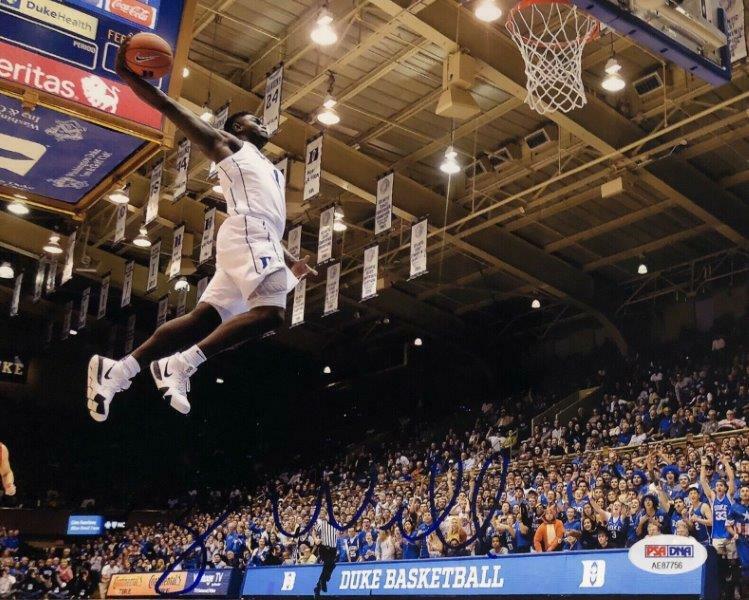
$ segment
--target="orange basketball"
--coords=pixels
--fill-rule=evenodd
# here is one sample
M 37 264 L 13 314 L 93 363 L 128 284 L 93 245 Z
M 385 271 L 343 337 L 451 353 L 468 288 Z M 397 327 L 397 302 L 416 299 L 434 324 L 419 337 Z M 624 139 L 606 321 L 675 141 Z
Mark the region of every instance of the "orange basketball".
M 157 35 L 150 33 L 139 33 L 132 37 L 127 47 L 125 58 L 128 68 L 135 73 L 146 79 L 158 79 L 164 76 L 170 71 L 173 60 L 172 49 L 166 41 Z

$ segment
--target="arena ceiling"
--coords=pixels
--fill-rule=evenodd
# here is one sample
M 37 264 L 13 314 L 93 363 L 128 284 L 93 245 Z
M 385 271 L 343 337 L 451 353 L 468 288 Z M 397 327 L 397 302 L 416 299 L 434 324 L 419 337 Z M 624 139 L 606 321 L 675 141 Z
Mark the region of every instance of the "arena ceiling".
M 288 155 L 293 161 L 288 190 L 289 219 L 304 226 L 303 248 L 314 257 L 319 211 L 333 202 L 343 205 L 348 230 L 336 239 L 336 253 L 342 258 L 341 313 L 320 319 L 324 280 L 308 285 L 307 325 L 282 335 L 302 345 L 334 342 L 341 335 L 357 336 L 388 315 L 402 327 L 448 338 L 467 331 L 497 334 L 533 329 L 544 334 L 564 320 L 594 317 L 621 344 L 614 320 L 633 303 L 677 292 L 694 293 L 702 282 L 746 271 L 749 232 L 749 81 L 746 64 L 735 64 L 732 82 L 715 89 L 609 31 L 587 47 L 583 60 L 588 105 L 568 114 L 537 115 L 524 104 L 525 78 L 521 57 L 500 22 L 490 25 L 474 19 L 471 3 L 448 0 L 330 0 L 329 5 L 339 37 L 338 44 L 321 49 L 308 38 L 321 4 L 316 0 L 202 0 L 198 5 L 182 102 L 196 111 L 231 101 L 232 110 L 259 110 L 267 73 L 281 60 L 285 66 L 283 122 L 269 149 L 274 156 Z M 115 286 L 126 259 L 137 260 L 134 293 L 142 297 L 149 253 L 130 245 L 111 247 L 114 207 L 102 200 L 81 216 L 88 234 L 90 265 L 79 274 L 95 279 L 111 270 Z M 371 241 L 376 177 L 390 169 L 396 171 L 394 227 L 380 243 L 380 276 L 387 284 L 377 300 L 358 302 L 363 250 Z M 163 198 L 157 224 L 148 231 L 152 239 L 163 235 L 165 257 L 170 252 L 171 228 L 184 221 L 190 234 L 201 235 L 204 205 L 222 206 L 208 179 L 208 162 L 192 159 L 188 196 L 174 204 Z M 477 60 L 478 77 L 472 91 L 482 113 L 462 122 L 435 115 L 445 57 L 461 49 Z M 341 123 L 326 130 L 321 196 L 306 204 L 301 201 L 304 142 L 322 128 L 314 119 L 326 94 L 332 71 Z M 35 257 L 58 219 L 36 211 L 26 221 L 2 213 L 3 246 Z M 429 218 L 429 275 L 408 282 L 408 226 L 423 215 Z M 127 239 L 135 238 L 145 210 L 147 168 L 133 175 Z M 620 95 L 605 94 L 599 84 L 613 46 L 629 85 Z M 465 171 L 452 179 L 449 191 L 438 165 L 452 142 Z M 550 141 L 535 150 L 522 151 L 524 137 L 543 129 Z M 497 169 L 486 156 L 502 148 L 514 149 Z M 655 88 L 640 96 L 631 84 L 649 75 Z M 169 290 L 165 276 L 147 300 L 154 300 Z M 168 177 L 173 177 L 174 153 L 168 153 Z M 531 298 L 541 298 L 541 310 L 530 309 Z M 648 265 L 648 275 L 636 274 L 641 262 Z

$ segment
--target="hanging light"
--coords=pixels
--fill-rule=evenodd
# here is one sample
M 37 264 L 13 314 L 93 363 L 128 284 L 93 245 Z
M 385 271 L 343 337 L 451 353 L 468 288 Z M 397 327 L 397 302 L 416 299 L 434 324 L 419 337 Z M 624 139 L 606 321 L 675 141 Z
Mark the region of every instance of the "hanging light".
M 219 377 L 215 379 L 217 384 L 222 384 L 224 383 L 224 379 Z
M 74 329 L 71 329 L 70 328 L 69 333 L 72 336 L 76 336 L 78 335 L 78 331 Z
M 341 220 L 335 220 L 333 224 L 333 230 L 336 232 L 342 232 L 346 231 L 348 227 L 347 226 L 345 222 Z
M 317 116 L 317 120 L 324 125 L 329 126 L 337 124 L 341 121 L 340 117 L 334 109 L 337 104 L 337 101 L 333 94 L 335 83 L 335 74 L 329 71 L 329 80 L 327 94 L 323 104 L 323 106 Z
M 532 301 L 531 306 L 532 309 L 540 309 L 541 307 L 541 303 L 539 299 L 538 298 L 534 298 Z
M 474 11 L 476 18 L 485 22 L 492 22 L 498 20 L 502 15 L 502 9 L 496 4 L 495 0 L 480 0 Z
M 56 234 L 51 234 L 48 242 L 47 242 L 43 248 L 44 251 L 50 254 L 58 255 L 63 253 L 63 249 L 59 242 L 60 236 Z
M 611 57 L 607 62 L 605 68 L 606 75 L 602 81 L 601 85 L 604 90 L 611 92 L 617 92 L 622 90 L 625 86 L 625 81 L 619 73 L 622 67 L 615 57 Z
M 637 269 L 638 274 L 643 275 L 647 274 L 648 272 L 648 268 L 646 264 L 645 263 L 641 263 L 638 267 L 638 271 Z
M 200 119 L 205 122 L 210 124 L 212 123 L 214 118 L 214 114 L 212 110 L 206 106 L 204 105 L 203 109 L 204 109 L 203 113 L 200 115 Z
M 448 146 L 445 152 L 445 158 L 443 162 L 440 166 L 440 170 L 445 173 L 450 175 L 458 173 L 461 169 L 461 168 L 456 159 L 457 157 L 457 153 L 452 146 Z
M 7 210 L 11 213 L 18 216 L 24 216 L 29 214 L 29 208 L 24 203 L 19 200 L 15 200 L 7 205 Z
M 145 248 L 151 247 L 152 243 L 148 237 L 146 227 L 140 228 L 138 236 L 134 237 L 133 244 L 138 247 Z
M 190 285 L 188 281 L 185 277 L 181 277 L 175 282 L 174 287 L 175 291 L 182 291 L 186 292 L 190 290 Z
M 13 279 L 15 275 L 14 269 L 10 263 L 5 260 L 0 266 L 0 278 L 5 279 Z
M 115 204 L 120 205 L 129 204 L 129 186 L 122 185 L 114 189 L 108 196 L 109 201 Z
M 333 18 L 325 5 L 324 5 L 316 21 L 315 26 L 310 33 L 310 37 L 313 42 L 321 46 L 328 46 L 334 44 L 338 39 L 338 35 L 332 27 Z
M 334 220 L 339 221 L 343 220 L 345 216 L 345 215 L 342 208 L 338 206 L 336 206 L 334 210 Z
M 331 367 L 326 365 L 323 369 L 323 373 L 326 374 L 331 374 L 332 370 Z
M 217 185 L 212 186 L 212 192 L 219 195 L 223 195 L 223 190 L 221 185 L 219 184 L 215 184 Z
M 419 347 L 423 346 L 423 342 L 422 338 L 418 337 L 416 339 L 415 337 L 413 344 L 415 345 L 413 346 Z
M 185 66 L 182 71 L 182 77 L 185 78 L 189 77 L 190 73 L 190 71 L 189 67 Z

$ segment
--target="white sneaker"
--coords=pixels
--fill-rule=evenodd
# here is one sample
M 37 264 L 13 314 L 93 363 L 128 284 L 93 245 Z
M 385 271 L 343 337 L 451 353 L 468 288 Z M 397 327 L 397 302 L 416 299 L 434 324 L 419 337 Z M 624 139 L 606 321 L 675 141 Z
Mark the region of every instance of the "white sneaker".
M 107 420 L 109 411 L 109 406 L 115 394 L 130 387 L 132 381 L 123 375 L 121 368 L 114 368 L 119 362 L 95 354 L 90 360 L 88 367 L 87 388 L 87 407 L 92 418 L 99 423 Z
M 186 396 L 190 389 L 189 378 L 197 370 L 186 364 L 178 353 L 169 357 L 152 362 L 150 366 L 152 375 L 158 389 L 169 402 L 170 406 L 182 414 L 189 414 L 191 406 Z

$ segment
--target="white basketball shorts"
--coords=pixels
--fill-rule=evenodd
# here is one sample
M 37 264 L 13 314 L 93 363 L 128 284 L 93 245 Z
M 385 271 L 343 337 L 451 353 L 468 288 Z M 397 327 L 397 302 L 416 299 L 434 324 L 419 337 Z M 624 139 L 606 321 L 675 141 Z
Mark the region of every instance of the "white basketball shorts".
M 288 292 L 294 289 L 298 281 L 286 265 L 280 241 L 273 239 L 264 221 L 256 217 L 237 215 L 225 220 L 218 232 L 216 251 L 216 272 L 199 300 L 214 307 L 224 321 L 257 307 L 266 306 L 285 308 Z

